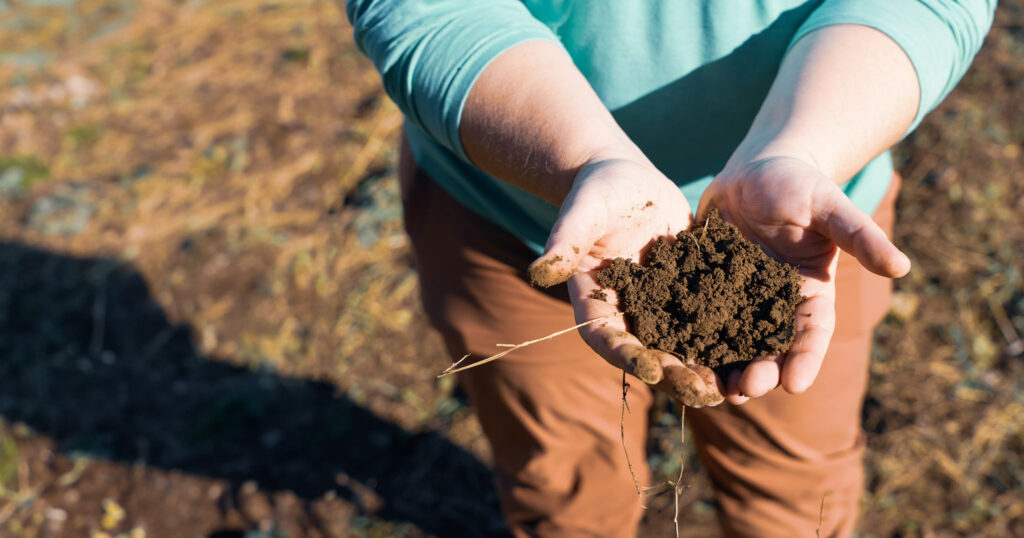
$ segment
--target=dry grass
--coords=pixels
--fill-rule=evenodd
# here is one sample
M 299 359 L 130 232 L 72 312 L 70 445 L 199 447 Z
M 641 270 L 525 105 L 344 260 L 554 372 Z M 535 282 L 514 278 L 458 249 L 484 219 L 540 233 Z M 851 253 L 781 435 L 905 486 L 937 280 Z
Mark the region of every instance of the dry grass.
M 0 8 L 0 188 L 0 242 L 36 247 L 63 257 L 111 258 L 142 274 L 152 295 L 174 323 L 187 323 L 203 357 L 245 369 L 330 383 L 344 397 L 407 432 L 438 431 L 486 462 L 488 458 L 478 425 L 455 394 L 451 379 L 433 380 L 449 361 L 416 303 L 417 282 L 401 227 L 395 172 L 399 114 L 381 92 L 377 75 L 355 49 L 339 5 L 319 0 L 244 1 L 82 0 L 69 6 Z M 898 152 L 906 184 L 900 201 L 897 240 L 916 262 L 912 276 L 900 281 L 892 312 L 880 328 L 865 419 L 869 433 L 868 488 L 861 530 L 871 536 L 1024 535 L 1024 391 L 1019 340 L 1024 331 L 1024 285 L 1021 274 L 1024 239 L 1024 100 L 1024 1 L 1008 1 L 1001 7 L 997 27 L 963 86 Z M 114 460 L 75 465 L 39 424 L 0 424 L 0 534 L 30 536 L 49 528 L 74 536 L 102 528 L 104 496 L 129 508 L 122 532 L 136 525 L 155 533 L 177 521 L 182 532 L 203 533 L 227 526 L 284 530 L 294 536 L 422 534 L 424 516 L 391 517 L 379 483 L 339 476 L 336 481 L 350 496 L 304 497 L 256 485 L 237 487 L 214 475 L 180 473 L 173 467 Z M 662 479 L 678 471 L 676 417 L 656 417 L 651 460 Z M 684 534 L 706 535 L 710 517 L 706 479 L 696 474 L 680 508 Z M 493 505 L 450 490 L 446 507 L 465 513 L 492 513 Z M 671 498 L 652 499 L 649 532 L 669 529 Z M 219 507 L 226 487 L 248 518 L 240 520 Z M 428 444 L 424 466 L 439 458 L 440 445 Z M 406 464 L 409 485 L 428 470 Z M 382 450 L 379 457 L 401 459 L 404 453 Z M 0 246 L 0 268 L 9 258 Z M 154 482 L 172 493 L 156 494 Z
M 899 151 L 906 185 L 898 205 L 897 241 L 911 253 L 916 269 L 898 284 L 892 311 L 879 330 L 865 419 L 868 431 L 871 470 L 864 526 L 880 535 L 894 531 L 935 536 L 957 535 L 1002 536 L 1024 535 L 1024 426 L 1021 421 L 1024 390 L 1020 335 L 1024 333 L 1024 286 L 1021 273 L 1024 242 L 1024 154 L 1024 93 L 1024 11 L 1019 1 L 1003 4 L 981 55 L 957 91 Z
M 379 90 L 378 77 L 352 46 L 345 17 L 334 3 L 318 1 L 188 3 L 147 0 L 123 15 L 105 12 L 117 2 L 79 2 L 72 20 L 108 19 L 116 29 L 97 38 L 54 15 L 62 9 L 20 10 L 9 15 L 47 21 L 46 31 L 31 26 L 23 33 L 4 33 L 0 48 L 32 50 L 54 40 L 67 42 L 60 55 L 40 69 L 16 69 L 5 63 L 1 72 L 0 153 L 44 162 L 48 172 L 23 196 L 8 197 L 0 216 L 0 237 L 72 255 L 116 257 L 139 268 L 172 318 L 195 326 L 202 352 L 251 364 L 266 363 L 288 374 L 331 378 L 341 384 L 345 372 L 383 351 L 372 340 L 407 330 L 415 317 L 415 284 L 394 202 L 395 142 L 402 118 Z M 88 216 L 79 222 L 61 218 L 77 210 Z M 369 178 L 363 193 L 356 187 Z

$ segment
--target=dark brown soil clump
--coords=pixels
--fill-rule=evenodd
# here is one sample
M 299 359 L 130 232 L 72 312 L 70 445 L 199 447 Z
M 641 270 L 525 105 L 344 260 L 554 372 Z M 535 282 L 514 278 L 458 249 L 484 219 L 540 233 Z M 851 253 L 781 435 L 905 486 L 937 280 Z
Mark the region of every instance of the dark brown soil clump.
M 800 293 L 800 280 L 795 268 L 768 257 L 759 247 L 742 237 L 738 229 L 721 219 L 713 209 L 706 224 L 678 234 L 673 242 L 663 238 L 653 244 L 643 266 L 618 257 L 598 273 L 598 283 L 617 292 L 631 330 L 646 346 L 672 353 L 711 367 L 752 360 L 759 356 L 780 354 L 788 350 L 794 338 L 794 311 L 803 298 Z

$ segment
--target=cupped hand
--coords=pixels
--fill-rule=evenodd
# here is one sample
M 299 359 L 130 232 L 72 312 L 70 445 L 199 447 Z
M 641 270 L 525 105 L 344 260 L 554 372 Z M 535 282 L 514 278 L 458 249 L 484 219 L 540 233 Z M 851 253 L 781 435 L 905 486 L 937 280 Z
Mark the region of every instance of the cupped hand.
M 854 255 L 861 264 L 872 272 L 888 277 L 901 277 L 910 270 L 910 260 L 893 245 L 879 226 L 848 199 L 838 186 L 807 161 L 790 157 L 770 157 L 736 166 L 729 166 L 715 178 L 701 198 L 697 219 L 705 218 L 710 207 L 717 208 L 725 220 L 737 226 L 743 235 L 758 244 L 771 256 L 796 266 L 802 278 L 802 293 L 806 298 L 796 310 L 795 341 L 783 356 L 760 358 L 725 381 L 726 399 L 733 403 L 741 403 L 752 397 L 761 396 L 780 385 L 790 393 L 802 393 L 811 385 L 819 371 L 835 327 L 835 273 L 839 248 Z
M 692 220 L 691 208 L 677 186 L 648 163 L 629 159 L 594 159 L 579 171 L 549 237 L 543 255 L 531 265 L 529 272 L 532 284 L 545 287 L 568 281 L 570 297 L 578 323 L 619 313 L 615 293 L 609 293 L 607 300 L 593 299 L 590 293 L 602 287 L 596 283 L 596 272 L 606 261 L 619 257 L 640 260 L 642 251 L 656 239 L 688 228 Z M 580 336 L 604 359 L 689 406 L 716 405 L 723 400 L 720 383 L 710 369 L 691 363 L 684 363 L 673 355 L 644 347 L 636 337 L 628 332 L 624 318 L 617 316 L 579 328 Z

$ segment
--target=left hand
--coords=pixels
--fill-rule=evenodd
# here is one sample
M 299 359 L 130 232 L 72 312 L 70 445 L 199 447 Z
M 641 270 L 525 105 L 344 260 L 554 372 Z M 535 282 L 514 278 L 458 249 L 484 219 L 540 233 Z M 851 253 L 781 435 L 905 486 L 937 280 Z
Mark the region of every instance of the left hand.
M 763 248 L 769 256 L 796 266 L 802 278 L 802 293 L 807 297 L 796 310 L 794 343 L 784 356 L 759 358 L 741 372 L 734 373 L 725 383 L 727 401 L 738 405 L 751 397 L 761 396 L 780 385 L 789 393 L 802 393 L 811 385 L 819 371 L 835 327 L 835 287 L 836 265 L 839 248 L 854 255 L 861 264 L 872 272 L 888 277 L 901 277 L 910 270 L 910 260 L 889 241 L 885 233 L 869 216 L 854 205 L 837 185 L 807 160 L 793 157 L 771 156 L 735 165 L 731 162 L 713 181 L 701 197 L 696 220 L 702 223 L 711 207 L 717 208 L 725 220 L 737 226 L 743 235 Z

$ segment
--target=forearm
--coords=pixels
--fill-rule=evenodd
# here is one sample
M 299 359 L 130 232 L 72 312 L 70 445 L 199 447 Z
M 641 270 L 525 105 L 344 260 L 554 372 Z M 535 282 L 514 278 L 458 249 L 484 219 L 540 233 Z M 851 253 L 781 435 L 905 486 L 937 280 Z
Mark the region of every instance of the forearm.
M 629 140 L 566 53 L 552 42 L 529 41 L 512 47 L 488 65 L 471 89 L 462 112 L 460 124 L 460 138 L 467 154 L 474 164 L 489 173 L 555 204 L 560 204 L 572 186 L 574 177 L 584 164 L 596 158 L 627 158 L 647 162 L 641 151 Z
M 910 126 L 918 109 L 919 86 L 913 65 L 898 45 L 883 33 L 865 26 L 837 25 L 822 28 L 807 35 L 794 45 L 783 60 L 779 73 L 747 135 L 730 160 L 730 165 L 738 165 L 773 156 L 797 157 L 807 160 L 837 184 L 846 181 L 872 159 L 898 141 Z

